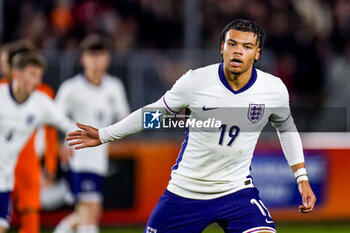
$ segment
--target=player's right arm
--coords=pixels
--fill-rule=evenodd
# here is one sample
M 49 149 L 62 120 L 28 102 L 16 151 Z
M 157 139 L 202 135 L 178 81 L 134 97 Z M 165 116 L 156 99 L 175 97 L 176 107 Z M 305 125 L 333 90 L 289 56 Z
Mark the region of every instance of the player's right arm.
M 92 147 L 97 146 L 102 144 L 101 140 L 100 139 L 98 129 L 95 128 L 91 126 L 85 125 L 78 123 L 75 124 L 82 130 L 77 130 L 73 132 L 68 133 L 66 139 L 68 141 L 74 140 L 75 141 L 69 143 L 69 146 L 75 146 L 75 149 L 79 149 L 87 147 Z
M 66 140 L 71 142 L 67 145 L 74 146 L 75 149 L 79 149 L 87 147 L 92 147 L 97 146 L 103 143 L 106 143 L 121 139 L 126 136 L 142 131 L 142 121 L 143 123 L 142 114 L 142 107 L 132 113 L 122 120 L 112 125 L 99 129 L 97 129 L 91 126 L 78 123 L 76 124 L 80 129 L 67 134 Z M 159 109 L 162 114 L 166 114 L 166 111 L 162 102 L 162 98 L 156 102 L 149 105 L 145 106 L 145 108 Z
M 77 124 L 80 129 L 68 134 L 66 140 L 71 142 L 68 144 L 76 149 L 81 149 L 81 148 L 97 146 L 101 144 L 117 140 L 129 135 L 142 131 L 143 127 L 143 108 L 140 108 L 132 113 L 122 120 L 112 125 L 99 129 L 87 125 Z M 157 109 L 163 114 L 174 114 L 189 105 L 191 97 L 191 88 L 190 77 L 191 71 L 189 71 L 178 80 L 171 89 L 164 94 L 158 101 L 144 107 L 144 108 Z

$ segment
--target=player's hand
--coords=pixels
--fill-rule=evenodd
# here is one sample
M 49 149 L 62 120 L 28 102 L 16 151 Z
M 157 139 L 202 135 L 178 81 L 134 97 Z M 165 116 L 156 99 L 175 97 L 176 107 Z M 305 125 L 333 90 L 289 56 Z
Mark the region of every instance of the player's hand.
M 308 181 L 300 181 L 298 184 L 298 188 L 300 193 L 302 197 L 302 205 L 299 206 L 299 212 L 303 213 L 307 213 L 312 212 L 316 201 L 316 198 L 312 190 Z
M 76 123 L 76 125 L 82 130 L 77 130 L 73 132 L 68 133 L 66 139 L 68 141 L 72 141 L 67 145 L 72 146 L 74 146 L 74 149 L 80 149 L 88 147 L 93 147 L 102 144 L 100 138 L 99 139 L 98 129 L 95 128 L 87 125 L 79 124 L 81 123 Z

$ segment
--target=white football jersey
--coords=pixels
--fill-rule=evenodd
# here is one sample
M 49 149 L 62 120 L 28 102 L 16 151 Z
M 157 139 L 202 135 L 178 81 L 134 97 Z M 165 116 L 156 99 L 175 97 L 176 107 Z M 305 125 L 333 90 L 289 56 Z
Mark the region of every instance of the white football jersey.
M 129 106 L 123 84 L 118 78 L 105 74 L 100 85 L 98 86 L 92 84 L 87 80 L 83 74 L 79 74 L 61 84 L 56 97 L 56 101 L 61 109 L 74 121 L 84 124 L 92 125 L 98 128 L 106 126 L 117 120 L 120 120 L 129 114 Z M 82 150 L 75 150 L 74 155 L 70 162 L 70 166 L 73 171 L 84 172 L 91 172 L 103 175 L 107 172 L 108 162 L 107 145 L 100 145 L 102 146 L 86 148 Z
M 252 157 L 260 132 L 269 121 L 282 122 L 289 124 L 294 124 L 290 113 L 288 91 L 280 79 L 272 75 L 253 68 L 252 75 L 248 83 L 237 92 L 232 89 L 224 76 L 222 64 L 215 64 L 199 69 L 191 70 L 181 77 L 167 93 L 162 97 L 164 106 L 173 114 L 183 108 L 191 109 L 191 116 L 188 120 L 199 119 L 205 119 L 220 120 L 220 127 L 211 130 L 195 127 L 187 128 L 185 139 L 182 145 L 178 159 L 172 170 L 171 179 L 167 187 L 169 191 L 184 197 L 198 199 L 210 199 L 226 195 L 246 187 L 253 187 L 252 181 L 249 176 Z
M 173 167 L 170 180 L 168 186 L 168 190 L 183 197 L 195 199 L 212 199 L 232 193 L 244 188 L 254 187 L 250 176 L 250 165 L 254 150 L 260 133 L 269 120 L 277 131 L 285 157 L 290 166 L 304 162 L 302 143 L 300 137 L 290 113 L 288 91 L 280 79 L 269 74 L 253 68 L 251 78 L 244 87 L 237 91 L 233 90 L 226 79 L 223 72 L 223 64 L 215 64 L 202 68 L 189 71 L 178 80 L 171 89 L 156 102 L 137 110 L 121 121 L 109 126 L 98 129 L 101 142 L 105 143 L 120 139 L 128 135 L 141 131 L 143 126 L 155 126 L 149 123 L 155 121 L 160 122 L 159 115 L 170 113 L 174 114 L 186 107 L 191 113 L 188 121 L 185 138 L 176 163 Z M 152 112 L 152 118 L 144 118 Z M 164 115 L 163 123 L 167 120 Z M 156 127 L 160 127 L 157 122 Z
M 0 192 L 9 191 L 13 190 L 14 180 L 14 170 L 19 153 L 31 135 L 37 127 L 43 124 L 53 125 L 66 133 L 76 129 L 75 125 L 61 112 L 59 110 L 53 101 L 47 95 L 37 91 L 34 91 L 25 102 L 18 104 L 14 98 L 11 89 L 11 84 L 1 84 L 0 87 Z

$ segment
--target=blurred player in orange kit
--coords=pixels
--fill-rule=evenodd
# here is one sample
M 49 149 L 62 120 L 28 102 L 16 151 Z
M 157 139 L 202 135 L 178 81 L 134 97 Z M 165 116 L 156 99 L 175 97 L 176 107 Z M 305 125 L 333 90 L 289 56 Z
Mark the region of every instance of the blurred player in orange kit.
M 36 135 L 35 131 L 21 151 L 18 160 L 15 171 L 15 186 L 12 195 L 13 203 L 20 220 L 20 224 L 19 233 L 36 233 L 40 232 L 40 220 L 39 216 L 40 204 L 40 194 L 41 164 L 35 147 Z M 50 185 L 54 181 L 57 167 L 58 139 L 56 129 L 50 126 L 44 126 L 45 150 L 44 148 L 45 162 L 45 170 L 43 178 L 42 185 Z M 11 63 L 15 54 L 28 53 L 36 49 L 28 43 L 23 41 L 18 41 L 5 46 L 2 48 L 0 56 L 1 77 L 0 82 L 11 82 Z M 54 99 L 54 92 L 51 87 L 43 83 L 38 86 L 37 90 L 46 94 L 50 97 Z

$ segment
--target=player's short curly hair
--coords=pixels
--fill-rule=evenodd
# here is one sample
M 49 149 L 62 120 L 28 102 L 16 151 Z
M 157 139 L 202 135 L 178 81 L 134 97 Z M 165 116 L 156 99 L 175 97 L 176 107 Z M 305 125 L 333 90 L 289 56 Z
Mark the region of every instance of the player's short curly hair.
M 225 40 L 226 33 L 230 30 L 236 30 L 246 32 L 253 32 L 256 36 L 257 34 L 257 41 L 259 44 L 259 48 L 263 48 L 264 44 L 265 37 L 265 33 L 262 27 L 253 21 L 242 19 L 236 19 L 234 20 L 233 20 L 225 26 L 220 37 L 220 48 L 221 50 L 221 45 Z
M 14 69 L 21 70 L 23 71 L 27 66 L 32 65 L 40 68 L 43 70 L 47 69 L 46 68 L 46 63 L 42 55 L 36 52 L 30 52 L 26 53 L 20 53 L 14 56 L 12 68 Z
M 18 40 L 8 45 L 8 51 L 7 49 L 8 57 L 8 63 L 11 67 L 13 65 L 13 61 L 15 56 L 19 54 L 26 54 L 34 52 L 37 52 L 37 49 L 30 41 L 26 40 Z
M 94 33 L 96 34 L 91 34 L 84 38 L 80 45 L 80 49 L 82 53 L 87 52 L 93 52 L 91 53 L 102 51 L 108 51 L 112 49 L 111 40 L 110 42 L 109 38 L 100 34 L 98 34 Z

